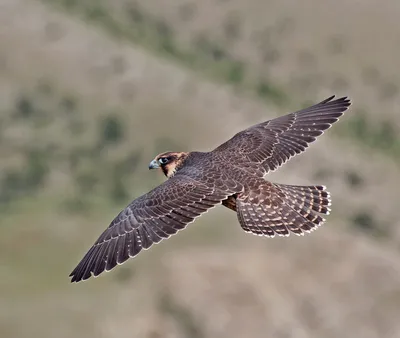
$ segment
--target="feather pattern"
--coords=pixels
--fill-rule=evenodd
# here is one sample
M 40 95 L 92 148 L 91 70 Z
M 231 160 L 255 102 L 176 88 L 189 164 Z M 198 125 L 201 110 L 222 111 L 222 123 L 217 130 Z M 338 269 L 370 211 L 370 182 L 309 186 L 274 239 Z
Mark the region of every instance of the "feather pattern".
M 159 168 L 169 178 L 165 182 L 132 202 L 116 216 L 109 226 L 99 237 L 70 275 L 72 282 L 78 282 L 111 270 L 118 265 L 185 228 L 198 217 L 220 203 L 236 212 L 241 227 L 247 232 L 266 237 L 287 236 L 291 233 L 302 235 L 317 228 L 325 221 L 321 215 L 329 214 L 330 196 L 324 186 L 299 186 L 270 183 L 263 178 L 268 172 L 275 170 L 294 156 L 306 150 L 308 146 L 337 120 L 350 105 L 350 101 L 346 97 L 333 100 L 333 96 L 315 105 L 256 125 L 238 133 L 229 140 L 210 152 L 167 152 L 158 155 L 149 165 L 150 169 Z
M 350 106 L 350 100 L 345 97 L 333 100 L 334 96 L 332 96 L 327 99 L 313 106 L 258 124 L 238 133 L 228 141 L 216 148 L 213 152 L 222 158 L 230 159 L 230 161 L 235 160 L 237 166 L 241 166 L 244 162 L 249 167 L 252 163 L 255 170 L 259 170 L 259 176 L 262 176 L 271 171 L 275 170 L 294 156 L 306 150 L 310 143 L 311 143 L 342 116 L 344 111 Z
M 274 237 L 275 235 L 284 236 L 289 236 L 290 232 L 299 235 L 304 235 L 304 232 L 309 232 L 322 225 L 325 221 L 319 214 L 329 214 L 330 195 L 326 190 L 324 186 L 293 186 L 274 184 L 265 182 L 256 198 L 252 198 L 250 194 L 241 194 L 236 201 L 239 222 L 244 230 L 260 236 Z
M 216 205 L 220 204 L 222 200 L 226 199 L 229 191 L 221 191 L 202 184 L 184 175 L 176 175 L 145 195 L 135 200 L 129 205 L 112 221 L 110 225 L 100 236 L 75 269 L 70 274 L 73 282 L 87 279 L 92 276 L 97 276 L 104 271 L 108 271 L 114 268 L 117 264 L 121 264 L 130 258 L 135 256 L 144 249 L 148 249 L 153 245 L 183 229 L 200 215 Z

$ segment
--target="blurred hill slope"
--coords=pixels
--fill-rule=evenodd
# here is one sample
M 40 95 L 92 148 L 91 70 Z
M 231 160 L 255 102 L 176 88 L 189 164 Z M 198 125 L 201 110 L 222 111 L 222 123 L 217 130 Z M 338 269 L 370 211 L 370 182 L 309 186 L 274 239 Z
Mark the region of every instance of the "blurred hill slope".
M 395 86 L 398 74 L 388 70 L 398 52 L 390 31 L 392 22 L 384 7 L 375 14 L 381 18 L 381 32 L 391 39 L 373 39 L 385 55 L 371 53 L 359 63 L 361 47 L 354 47 L 353 40 L 360 44 L 362 31 L 358 28 L 343 37 L 347 25 L 341 25 L 336 36 L 336 26 L 314 22 L 319 31 L 304 24 L 308 6 L 316 8 L 315 1 L 306 1 L 299 18 L 293 1 L 283 8 L 256 2 L 245 10 L 232 0 L 229 5 L 240 18 L 240 31 L 262 31 L 264 21 L 273 26 L 284 23 L 310 30 L 302 33 L 295 28 L 279 42 L 264 47 L 267 54 L 276 49 L 279 55 L 292 55 L 273 62 L 270 55 L 261 63 L 254 44 L 248 47 L 245 33 L 238 35 L 231 44 L 220 42 L 222 15 L 233 15 L 221 1 L 216 11 L 213 2 L 187 3 L 167 7 L 156 1 L 131 5 L 129 12 L 124 2 L 71 1 L 58 4 L 71 7 L 66 14 L 45 3 L 24 0 L 3 0 L 0 14 L 1 155 L 1 201 L 4 205 L 1 222 L 2 290 L 6 290 L 0 311 L 0 327 L 6 337 L 34 336 L 49 337 L 100 335 L 106 337 L 127 335 L 185 337 L 242 336 L 234 321 L 254 322 L 248 337 L 258 337 L 260 333 L 286 337 L 292 327 L 295 337 L 341 335 L 351 332 L 352 337 L 394 337 L 399 328 L 392 314 L 399 310 L 399 266 L 397 262 L 400 233 L 397 215 L 398 141 L 396 135 L 398 116 L 395 109 L 399 99 Z M 157 152 L 167 150 L 210 149 L 243 128 L 297 108 L 306 102 L 320 100 L 333 93 L 350 95 L 355 105 L 343 119 L 305 154 L 295 159 L 271 177 L 274 181 L 300 184 L 325 183 L 333 193 L 334 211 L 324 229 L 305 237 L 271 241 L 246 235 L 240 229 L 234 214 L 226 210 L 216 210 L 181 234 L 99 279 L 75 286 L 68 285 L 68 273 L 109 220 L 132 199 L 164 179 L 146 171 L 146 165 Z M 319 22 L 332 22 L 332 16 L 352 18 L 355 28 L 367 17 L 350 6 L 345 12 L 320 11 Z M 243 296 L 248 302 L 254 291 L 259 301 L 250 302 L 248 312 L 230 303 Z M 195 20 L 176 20 L 175 13 L 189 12 L 196 7 Z M 306 52 L 295 44 L 301 38 L 296 34 L 308 35 L 311 41 Z M 302 56 L 318 59 L 318 67 L 302 67 Z M 379 69 L 379 76 L 369 84 L 363 70 Z M 221 301 L 230 273 L 233 291 Z M 299 77 L 311 84 L 298 86 L 293 74 L 300 68 Z M 199 26 L 204 27 L 203 42 L 196 46 Z M 215 320 L 225 311 L 231 312 L 232 319 Z M 324 44 L 325 40 L 337 45 L 339 55 Z M 210 289 L 210 282 L 216 297 L 204 298 Z M 304 295 L 297 289 L 296 279 L 305 288 Z M 391 88 L 389 96 L 379 96 L 383 89 Z M 325 310 L 319 315 L 314 313 L 313 306 Z M 196 283 L 190 278 L 196 273 L 200 274 Z M 263 11 L 272 18 L 258 18 Z M 265 318 L 277 325 L 265 326 Z M 274 316 L 267 311 L 276 308 L 278 313 Z M 188 302 L 190 293 L 199 295 Z M 251 304 L 261 309 L 256 315 Z M 361 144 L 373 137 L 375 142 Z M 21 327 L 16 319 L 28 324 Z

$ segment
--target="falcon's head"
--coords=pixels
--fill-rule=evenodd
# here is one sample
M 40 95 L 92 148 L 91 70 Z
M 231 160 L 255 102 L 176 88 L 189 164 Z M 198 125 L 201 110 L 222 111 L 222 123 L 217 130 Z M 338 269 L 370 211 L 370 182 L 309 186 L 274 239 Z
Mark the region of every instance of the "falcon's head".
M 149 169 L 161 169 L 165 175 L 169 178 L 173 176 L 176 172 L 183 164 L 185 159 L 187 158 L 188 154 L 187 152 L 165 152 L 156 156 L 154 160 L 151 161 L 149 165 Z

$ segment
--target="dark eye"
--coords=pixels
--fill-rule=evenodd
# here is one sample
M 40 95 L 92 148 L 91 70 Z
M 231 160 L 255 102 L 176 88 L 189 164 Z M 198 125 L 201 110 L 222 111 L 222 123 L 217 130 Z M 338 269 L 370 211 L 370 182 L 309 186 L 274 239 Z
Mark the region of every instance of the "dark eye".
M 160 157 L 162 158 L 158 158 L 160 159 L 158 160 L 161 165 L 164 165 L 168 163 L 169 159 L 166 157 Z

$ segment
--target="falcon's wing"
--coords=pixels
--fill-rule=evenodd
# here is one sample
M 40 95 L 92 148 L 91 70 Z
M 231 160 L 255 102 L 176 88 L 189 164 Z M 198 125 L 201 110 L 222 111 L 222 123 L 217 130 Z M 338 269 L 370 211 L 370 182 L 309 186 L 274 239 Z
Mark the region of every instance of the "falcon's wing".
M 136 199 L 130 204 L 112 221 L 110 225 L 102 234 L 70 275 L 72 283 L 87 279 L 92 275 L 96 276 L 105 271 L 109 271 L 117 265 L 136 255 L 143 249 L 148 249 L 153 243 L 157 243 L 183 229 L 197 217 L 226 198 L 228 194 L 201 183 L 185 175 L 177 174 L 148 193 Z
M 317 104 L 299 111 L 282 116 L 253 126 L 240 132 L 214 150 L 219 156 L 234 160 L 237 165 L 253 165 L 262 170 L 258 172 L 261 176 L 270 171 L 273 171 L 286 162 L 293 156 L 302 152 L 320 135 L 341 117 L 344 111 L 351 105 L 350 100 L 345 97 L 333 100 L 333 96 Z

